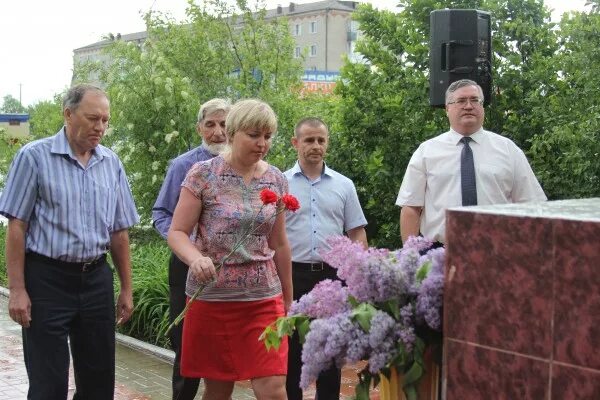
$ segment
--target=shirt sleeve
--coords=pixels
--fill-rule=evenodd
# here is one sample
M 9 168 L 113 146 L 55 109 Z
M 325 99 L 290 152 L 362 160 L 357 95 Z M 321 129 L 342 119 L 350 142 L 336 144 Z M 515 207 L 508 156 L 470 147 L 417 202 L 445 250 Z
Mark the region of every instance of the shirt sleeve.
M 523 151 L 513 143 L 514 169 L 514 174 L 513 187 L 511 193 L 511 200 L 515 203 L 535 201 L 546 201 L 547 198 L 528 161 Z
M 354 183 L 349 179 L 348 185 L 348 189 L 347 196 L 344 209 L 344 231 L 346 232 L 357 227 L 366 226 L 367 222 L 360 204 L 356 189 Z
M 425 166 L 423 152 L 423 146 L 421 145 L 413 154 L 408 164 L 396 201 L 396 205 L 401 206 L 423 206 L 424 204 L 427 176 L 427 172 Z
M 174 211 L 178 201 L 182 184 L 187 172 L 182 163 L 177 162 L 173 162 L 168 169 L 165 179 L 162 185 L 155 203 L 152 210 L 153 225 L 162 237 L 166 239 L 172 220 Z
M 30 148 L 23 148 L 17 154 L 13 160 L 10 167 L 5 186 L 0 197 L 0 214 L 8 218 L 16 218 L 28 222 L 33 212 L 37 195 L 38 178 L 37 165 L 33 156 Z
M 119 160 L 119 167 L 117 191 L 115 214 L 113 226 L 113 232 L 129 228 L 138 223 L 140 219 L 136 209 L 130 187 L 122 164 Z
M 194 164 L 190 170 L 186 174 L 185 178 L 181 184 L 181 187 L 184 187 L 190 190 L 198 199 L 202 199 L 202 192 L 206 185 L 206 167 L 210 165 L 205 162 L 199 162 Z

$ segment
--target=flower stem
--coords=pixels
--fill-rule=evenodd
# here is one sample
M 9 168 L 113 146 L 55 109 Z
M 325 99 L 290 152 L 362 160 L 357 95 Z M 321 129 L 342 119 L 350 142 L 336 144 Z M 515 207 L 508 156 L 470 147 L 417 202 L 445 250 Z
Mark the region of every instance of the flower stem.
M 251 235 L 257 231 L 272 218 L 274 218 L 286 209 L 284 208 L 277 207 L 275 214 L 274 214 L 257 226 L 253 226 L 256 219 L 264 207 L 262 205 L 254 218 L 251 226 L 241 239 L 239 239 L 232 249 L 215 268 L 215 272 L 218 272 L 228 259 L 249 239 Z M 192 303 L 202 292 L 209 283 L 201 284 L 195 292 L 189 299 L 183 310 L 168 327 L 165 333 L 167 336 L 172 328 L 178 325 L 183 319 Z

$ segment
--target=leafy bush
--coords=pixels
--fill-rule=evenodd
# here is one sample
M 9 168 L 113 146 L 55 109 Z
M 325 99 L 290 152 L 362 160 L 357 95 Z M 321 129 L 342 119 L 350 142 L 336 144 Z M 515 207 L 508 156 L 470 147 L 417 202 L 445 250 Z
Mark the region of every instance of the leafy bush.
M 131 255 L 132 261 L 134 312 L 129 322 L 119 328 L 120 332 L 144 341 L 164 347 L 168 346 L 168 340 L 166 330 L 169 324 L 169 311 L 168 260 L 170 256 L 170 251 L 164 240 L 152 231 L 139 229 L 132 232 L 132 244 Z M 118 280 L 115 278 L 115 290 L 118 290 Z

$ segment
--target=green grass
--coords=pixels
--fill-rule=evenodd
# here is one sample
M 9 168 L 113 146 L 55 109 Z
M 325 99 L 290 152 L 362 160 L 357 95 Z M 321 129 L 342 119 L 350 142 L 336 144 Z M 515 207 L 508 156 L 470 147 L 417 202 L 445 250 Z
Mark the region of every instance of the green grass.
M 170 251 L 165 242 L 160 236 L 149 233 L 141 233 L 135 230 L 132 233 L 132 246 L 131 250 L 133 286 L 134 312 L 129 322 L 119 328 L 120 332 L 150 343 L 165 347 L 169 344 L 166 332 L 169 322 L 169 309 L 168 262 Z M 118 288 L 118 281 L 115 279 L 115 287 Z

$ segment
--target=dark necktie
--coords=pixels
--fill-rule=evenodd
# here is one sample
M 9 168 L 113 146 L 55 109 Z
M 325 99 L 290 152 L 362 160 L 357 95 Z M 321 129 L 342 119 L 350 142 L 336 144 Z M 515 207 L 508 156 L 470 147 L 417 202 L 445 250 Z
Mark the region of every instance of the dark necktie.
M 462 205 L 465 206 L 477 205 L 477 196 L 474 163 L 473 154 L 469 144 L 472 139 L 469 137 L 464 137 L 460 140 L 463 144 L 463 148 L 461 154 L 461 183 Z

